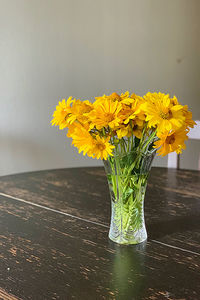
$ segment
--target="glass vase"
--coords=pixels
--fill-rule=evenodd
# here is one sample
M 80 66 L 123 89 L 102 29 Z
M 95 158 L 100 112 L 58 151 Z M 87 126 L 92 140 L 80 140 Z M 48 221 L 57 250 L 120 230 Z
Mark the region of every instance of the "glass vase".
M 104 165 L 108 181 L 111 199 L 111 220 L 109 234 L 109 238 L 113 241 L 120 244 L 137 244 L 147 240 L 147 233 L 145 225 L 144 212 L 144 200 L 148 177 L 153 159 L 156 151 L 143 153 L 138 151 L 131 151 L 127 153 L 114 153 L 114 155 L 109 157 L 104 163 Z

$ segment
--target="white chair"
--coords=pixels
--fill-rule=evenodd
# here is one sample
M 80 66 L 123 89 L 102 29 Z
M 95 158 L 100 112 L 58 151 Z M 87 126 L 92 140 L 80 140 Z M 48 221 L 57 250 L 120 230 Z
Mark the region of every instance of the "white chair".
M 176 152 L 174 152 L 169 154 L 168 155 L 168 168 L 174 168 L 179 169 L 180 167 L 180 155 L 177 155 Z M 200 140 L 200 121 L 197 120 L 196 123 L 196 125 L 189 131 L 188 136 L 189 139 L 193 139 Z M 198 170 L 200 170 L 200 155 L 199 157 L 198 166 Z

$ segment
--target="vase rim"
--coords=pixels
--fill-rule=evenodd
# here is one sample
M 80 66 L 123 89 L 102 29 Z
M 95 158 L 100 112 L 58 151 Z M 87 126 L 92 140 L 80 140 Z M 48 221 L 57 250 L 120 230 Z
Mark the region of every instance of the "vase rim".
M 122 157 L 133 154 L 139 154 L 143 156 L 148 157 L 154 155 L 155 155 L 156 151 L 156 149 L 154 149 L 151 151 L 147 151 L 145 152 L 139 151 L 135 149 L 136 150 L 132 150 L 125 153 L 117 153 L 113 152 L 113 157 Z

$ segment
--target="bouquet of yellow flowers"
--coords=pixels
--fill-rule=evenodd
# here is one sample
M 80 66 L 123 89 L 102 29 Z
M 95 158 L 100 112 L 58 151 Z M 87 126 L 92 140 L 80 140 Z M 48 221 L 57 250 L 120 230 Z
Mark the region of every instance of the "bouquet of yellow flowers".
M 179 155 L 185 147 L 185 142 L 189 130 L 195 123 L 192 119 L 192 114 L 188 109 L 187 105 L 183 106 L 179 103 L 176 97 L 171 98 L 168 94 L 148 92 L 145 96 L 141 97 L 135 94 L 131 94 L 131 96 L 128 91 L 121 94 L 113 93 L 109 96 L 105 95 L 96 98 L 93 104 L 90 100 L 82 101 L 69 97 L 67 101 L 63 100 L 59 103 L 53 115 L 52 125 L 59 126 L 60 130 L 68 128 L 67 136 L 72 138 L 72 144 L 79 149 L 79 153 L 82 152 L 93 158 L 102 159 L 104 162 L 111 194 L 113 211 L 112 209 L 111 227 L 109 235 L 111 239 L 120 243 L 136 243 L 140 242 L 146 238 L 146 230 L 144 224 L 143 203 L 147 180 L 152 160 L 156 152 L 160 155 L 164 156 L 171 152 L 176 151 Z
M 68 132 L 67 136 L 72 138 L 72 144 L 79 149 L 79 153 L 82 151 L 90 157 L 94 158 L 107 160 L 108 156 L 112 156 L 115 148 L 116 152 L 120 144 L 121 149 L 128 150 L 138 146 L 141 150 L 145 150 L 149 144 L 154 142 L 153 148 L 159 148 L 157 154 L 163 156 L 174 151 L 180 154 L 185 147 L 184 141 L 187 139 L 187 133 L 190 127 L 194 127 L 195 122 L 192 119 L 192 114 L 188 109 L 187 105 L 184 106 L 180 105 L 176 97 L 170 98 L 170 96 L 162 93 L 152 93 L 148 92 L 143 98 L 135 94 L 129 95 L 129 91 L 124 93 L 120 95 L 113 93 L 108 96 L 97 97 L 94 104 L 87 100 L 82 101 L 69 97 L 67 101 L 63 99 L 58 105 L 53 115 L 52 125 L 57 125 L 61 130 L 68 127 Z

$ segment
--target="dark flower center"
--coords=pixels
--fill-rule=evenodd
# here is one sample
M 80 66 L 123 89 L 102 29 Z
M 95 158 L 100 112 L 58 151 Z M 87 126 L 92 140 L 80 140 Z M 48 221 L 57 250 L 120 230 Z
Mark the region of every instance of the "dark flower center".
M 173 144 L 175 141 L 175 137 L 173 133 L 172 135 L 167 137 L 166 139 L 166 143 L 169 144 Z

